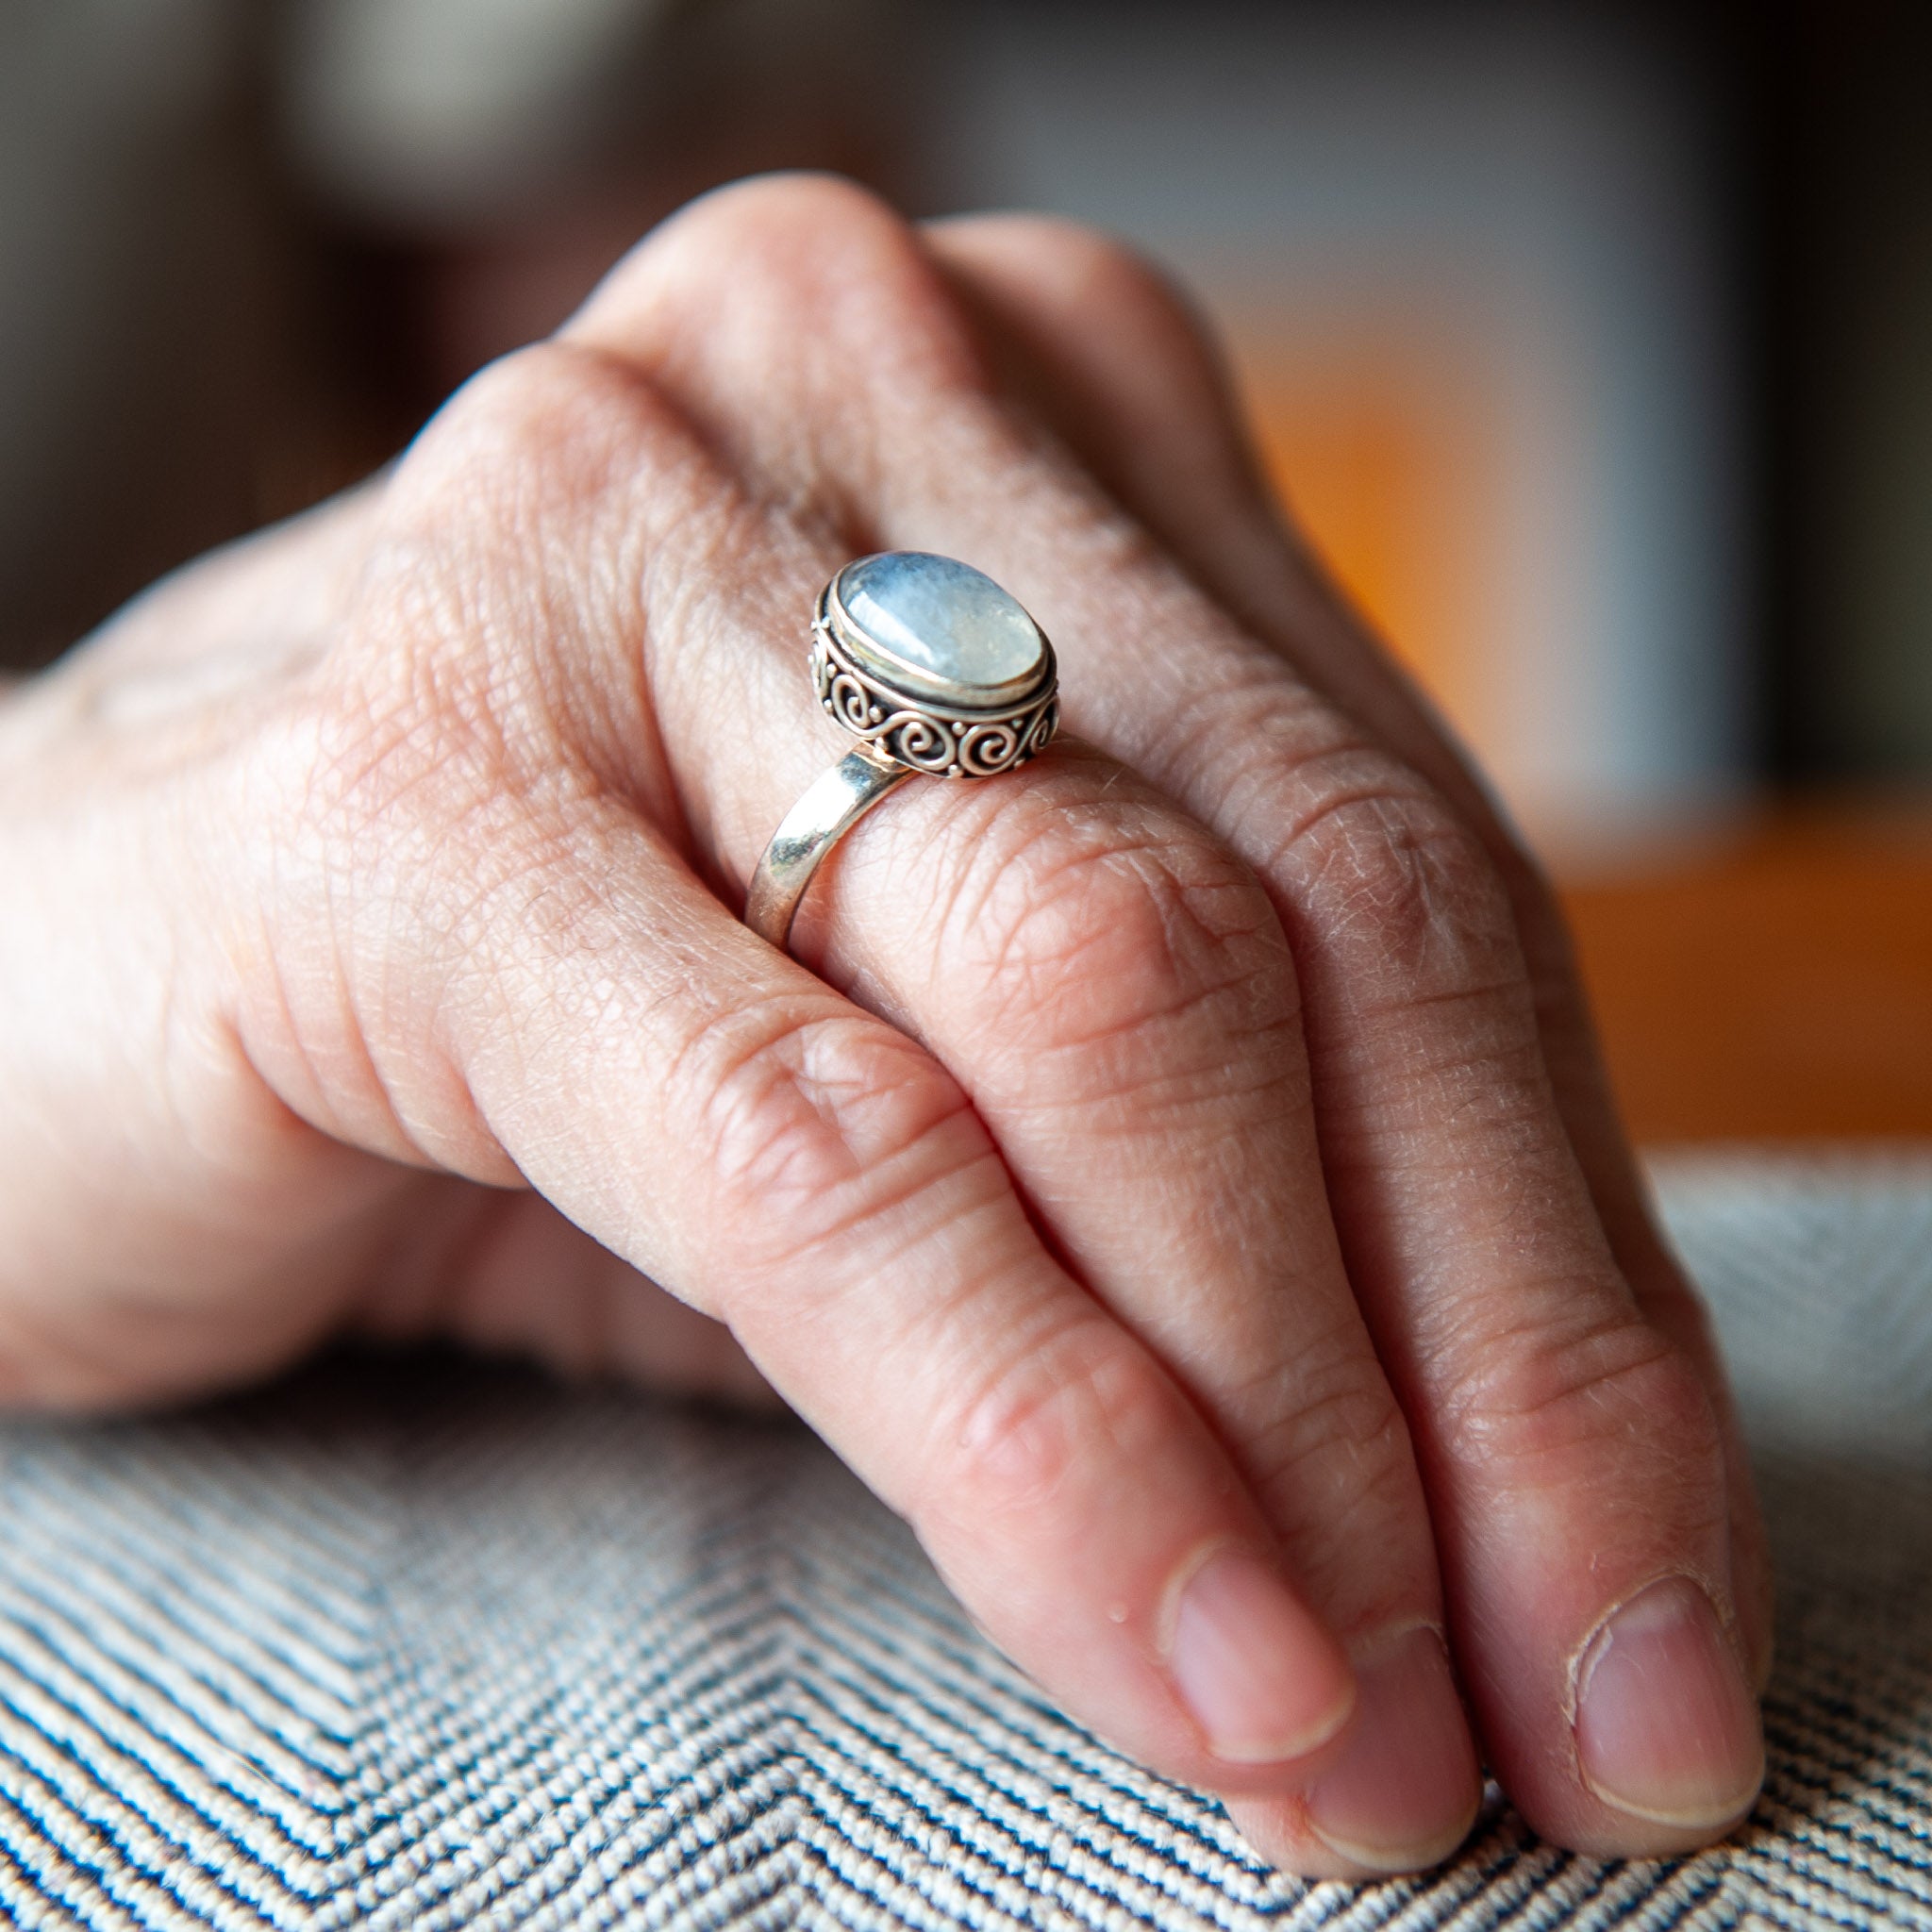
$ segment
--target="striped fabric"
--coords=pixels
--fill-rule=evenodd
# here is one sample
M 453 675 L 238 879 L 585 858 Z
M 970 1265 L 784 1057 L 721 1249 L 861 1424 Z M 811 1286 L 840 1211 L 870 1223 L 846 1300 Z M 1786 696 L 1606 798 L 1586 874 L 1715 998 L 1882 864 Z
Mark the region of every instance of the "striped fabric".
M 1770 1699 L 1771 1778 L 1757 1815 L 1733 1844 L 1674 1864 L 1607 1864 L 1546 1848 L 1497 1800 L 1461 1857 L 1430 1878 L 1373 1886 L 1303 1885 L 1257 1865 L 1212 1802 L 1145 1774 L 1066 1723 L 972 1632 L 897 1524 L 802 1433 L 449 1361 L 330 1364 L 265 1397 L 187 1417 L 106 1427 L 13 1426 L 0 1448 L 0 1907 L 24 1926 L 1217 1927 L 1932 1926 L 1932 1163 L 1710 1161 L 1663 1174 L 1672 1223 L 1718 1307 L 1745 1394 L 1782 1567 L 1782 1663 Z

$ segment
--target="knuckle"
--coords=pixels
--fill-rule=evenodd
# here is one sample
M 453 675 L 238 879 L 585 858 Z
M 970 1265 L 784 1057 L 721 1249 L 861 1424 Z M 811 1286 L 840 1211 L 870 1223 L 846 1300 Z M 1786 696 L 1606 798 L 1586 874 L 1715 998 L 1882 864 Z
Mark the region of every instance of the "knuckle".
M 1147 405 L 1164 394 L 1174 408 L 1174 425 L 1196 419 L 1197 430 L 1226 410 L 1223 355 L 1211 325 L 1182 287 L 1158 262 L 1116 237 L 1061 216 L 1028 213 L 958 217 L 942 225 L 941 233 L 971 258 L 988 254 L 1037 298 L 1049 303 L 1061 328 L 1083 334 L 1122 372 L 1143 385 Z
M 892 236 L 907 232 L 905 222 L 884 198 L 852 180 L 833 174 L 804 170 L 749 177 L 699 197 L 658 232 L 665 239 L 697 240 L 729 258 L 781 244 L 805 232 L 818 239 L 876 230 Z
M 1073 289 L 1075 311 L 1104 322 L 1110 339 L 1124 343 L 1150 376 L 1159 375 L 1191 391 L 1219 363 L 1208 325 L 1174 278 L 1155 260 L 1116 238 L 1074 223 L 1035 217 L 1041 231 L 1041 250 L 1051 271 Z
M 1291 1032 L 1297 1018 L 1292 965 L 1271 902 L 1257 879 L 1209 837 L 1157 809 L 1041 809 L 1042 800 L 1016 799 L 1008 821 L 974 841 L 970 867 L 954 897 L 947 951 L 970 961 L 1018 1036 L 1044 1036 L 1058 1046 L 1114 1041 L 1207 1020 L 1203 1034 L 1218 1041 Z
M 874 372 L 910 368 L 950 386 L 985 387 L 986 374 L 962 308 L 910 225 L 883 200 L 849 182 L 827 176 L 801 175 L 753 180 L 713 192 L 667 224 L 618 274 L 649 281 L 652 306 L 668 307 L 687 331 L 695 327 L 748 355 L 787 364 L 834 352 L 841 364 Z
M 638 473 L 655 465 L 670 478 L 675 423 L 649 384 L 604 358 L 565 344 L 534 344 L 475 375 L 421 437 L 387 486 L 383 516 L 334 671 L 330 766 L 373 774 L 381 809 L 440 770 L 459 780 L 468 796 L 557 791 L 581 776 L 574 751 L 631 702 L 625 690 L 598 675 L 600 639 L 642 630 L 643 533 L 617 521 L 636 500 Z
M 711 1184 L 713 1211 L 708 1218 L 727 1274 L 783 1267 L 834 1243 L 858 1241 L 913 1195 L 937 1189 L 976 1167 L 990 1186 L 997 1159 L 958 1086 L 919 1048 L 887 1025 L 820 998 L 795 1002 L 771 1000 L 718 1012 L 685 1045 L 668 1074 L 675 1111 L 699 1123 L 698 1158 Z
M 1419 778 L 1374 754 L 1341 760 L 1320 777 L 1274 858 L 1296 882 L 1298 901 L 1328 944 L 1341 947 L 1391 1005 L 1523 987 L 1526 975 L 1508 895 L 1482 838 Z
M 1683 1354 L 1634 1312 L 1558 1336 L 1489 1337 L 1478 1353 L 1484 1362 L 1455 1388 L 1442 1410 L 1445 1440 L 1457 1457 L 1493 1473 L 1518 1472 L 1528 1486 L 1559 1486 L 1577 1476 L 1594 1481 L 1620 1449 L 1661 1451 L 1668 1465 L 1680 1469 L 1713 1471 L 1721 1464 L 1722 1441 L 1718 1421 L 1701 1379 Z
M 1191 339 L 1198 341 L 1205 325 L 1174 277 L 1153 258 L 1114 234 L 1065 216 L 1041 213 L 974 215 L 951 225 L 969 243 L 979 235 L 1008 252 L 1021 254 L 1027 263 L 1090 299 L 1095 310 L 1125 325 L 1151 324 L 1186 330 Z
M 1270 1376 L 1266 1390 L 1271 1420 L 1254 1431 L 1250 1457 L 1259 1489 L 1276 1521 L 1305 1534 L 1330 1524 L 1398 1521 L 1412 1510 L 1415 1499 L 1415 1469 L 1406 1419 L 1380 1367 L 1359 1333 L 1305 1346 Z
M 644 374 L 567 341 L 542 341 L 513 351 L 472 375 L 431 420 L 405 456 L 388 488 L 390 532 L 406 531 L 420 543 L 424 518 L 440 537 L 483 528 L 518 537 L 521 551 L 544 533 L 541 516 L 565 506 L 579 508 L 636 467 L 641 417 L 645 430 L 673 419 Z

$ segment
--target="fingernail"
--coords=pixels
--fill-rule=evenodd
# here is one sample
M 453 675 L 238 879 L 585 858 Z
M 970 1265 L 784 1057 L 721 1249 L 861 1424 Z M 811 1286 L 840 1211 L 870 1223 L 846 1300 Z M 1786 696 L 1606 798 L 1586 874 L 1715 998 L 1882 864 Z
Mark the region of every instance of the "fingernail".
M 1224 1547 L 1208 1557 L 1187 1583 L 1176 1607 L 1169 1662 L 1174 1680 L 1214 1756 L 1233 1764 L 1295 1759 L 1328 1740 L 1347 1721 L 1356 1694 L 1348 1666 L 1333 1639 L 1269 1565 L 1243 1552 Z
M 1451 1855 L 1469 1833 L 1481 1802 L 1482 1785 L 1477 1757 L 1457 1690 L 1448 1653 L 1438 1630 L 1418 1624 L 1355 1656 L 1358 1701 L 1335 1763 L 1324 1769 L 1307 1797 L 1307 1824 L 1332 1850 L 1367 1873 L 1389 1874 L 1426 1869 Z
M 1711 1829 L 1736 1819 L 1751 1804 L 1763 1776 L 1763 1742 L 1757 1707 L 1708 1595 L 1687 1577 L 1671 1577 L 1652 1585 L 1616 1611 L 1587 1648 L 1578 1666 L 1575 1737 L 1584 1780 L 1601 1800 L 1631 1815 L 1688 1829 Z

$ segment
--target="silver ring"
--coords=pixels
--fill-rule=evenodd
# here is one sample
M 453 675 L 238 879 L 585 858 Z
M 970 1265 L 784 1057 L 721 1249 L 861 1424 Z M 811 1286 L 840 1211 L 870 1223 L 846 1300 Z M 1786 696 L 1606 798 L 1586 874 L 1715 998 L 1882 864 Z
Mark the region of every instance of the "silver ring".
M 993 776 L 1022 765 L 1052 739 L 1058 722 L 1056 660 L 1050 642 L 1020 603 L 984 574 L 954 559 L 919 552 L 888 552 L 845 564 L 820 593 L 811 628 L 810 675 L 821 708 L 860 742 L 813 783 L 782 820 L 754 872 L 744 917 L 746 924 L 774 946 L 786 947 L 795 911 L 815 871 L 839 839 L 888 792 L 915 774 L 963 779 Z

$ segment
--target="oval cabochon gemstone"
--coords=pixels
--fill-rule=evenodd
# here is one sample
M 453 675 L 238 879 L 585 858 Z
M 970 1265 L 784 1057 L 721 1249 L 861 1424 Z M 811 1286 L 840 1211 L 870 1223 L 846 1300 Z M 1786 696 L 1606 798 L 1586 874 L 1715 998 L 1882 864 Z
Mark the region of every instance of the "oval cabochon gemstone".
M 846 566 L 837 580 L 836 597 L 857 636 L 843 638 L 856 656 L 875 660 L 869 668 L 931 696 L 947 697 L 950 687 L 962 687 L 965 699 L 1022 692 L 1040 673 L 1047 651 L 1043 634 L 1017 600 L 983 573 L 949 558 L 916 552 L 891 552 L 865 558 Z

